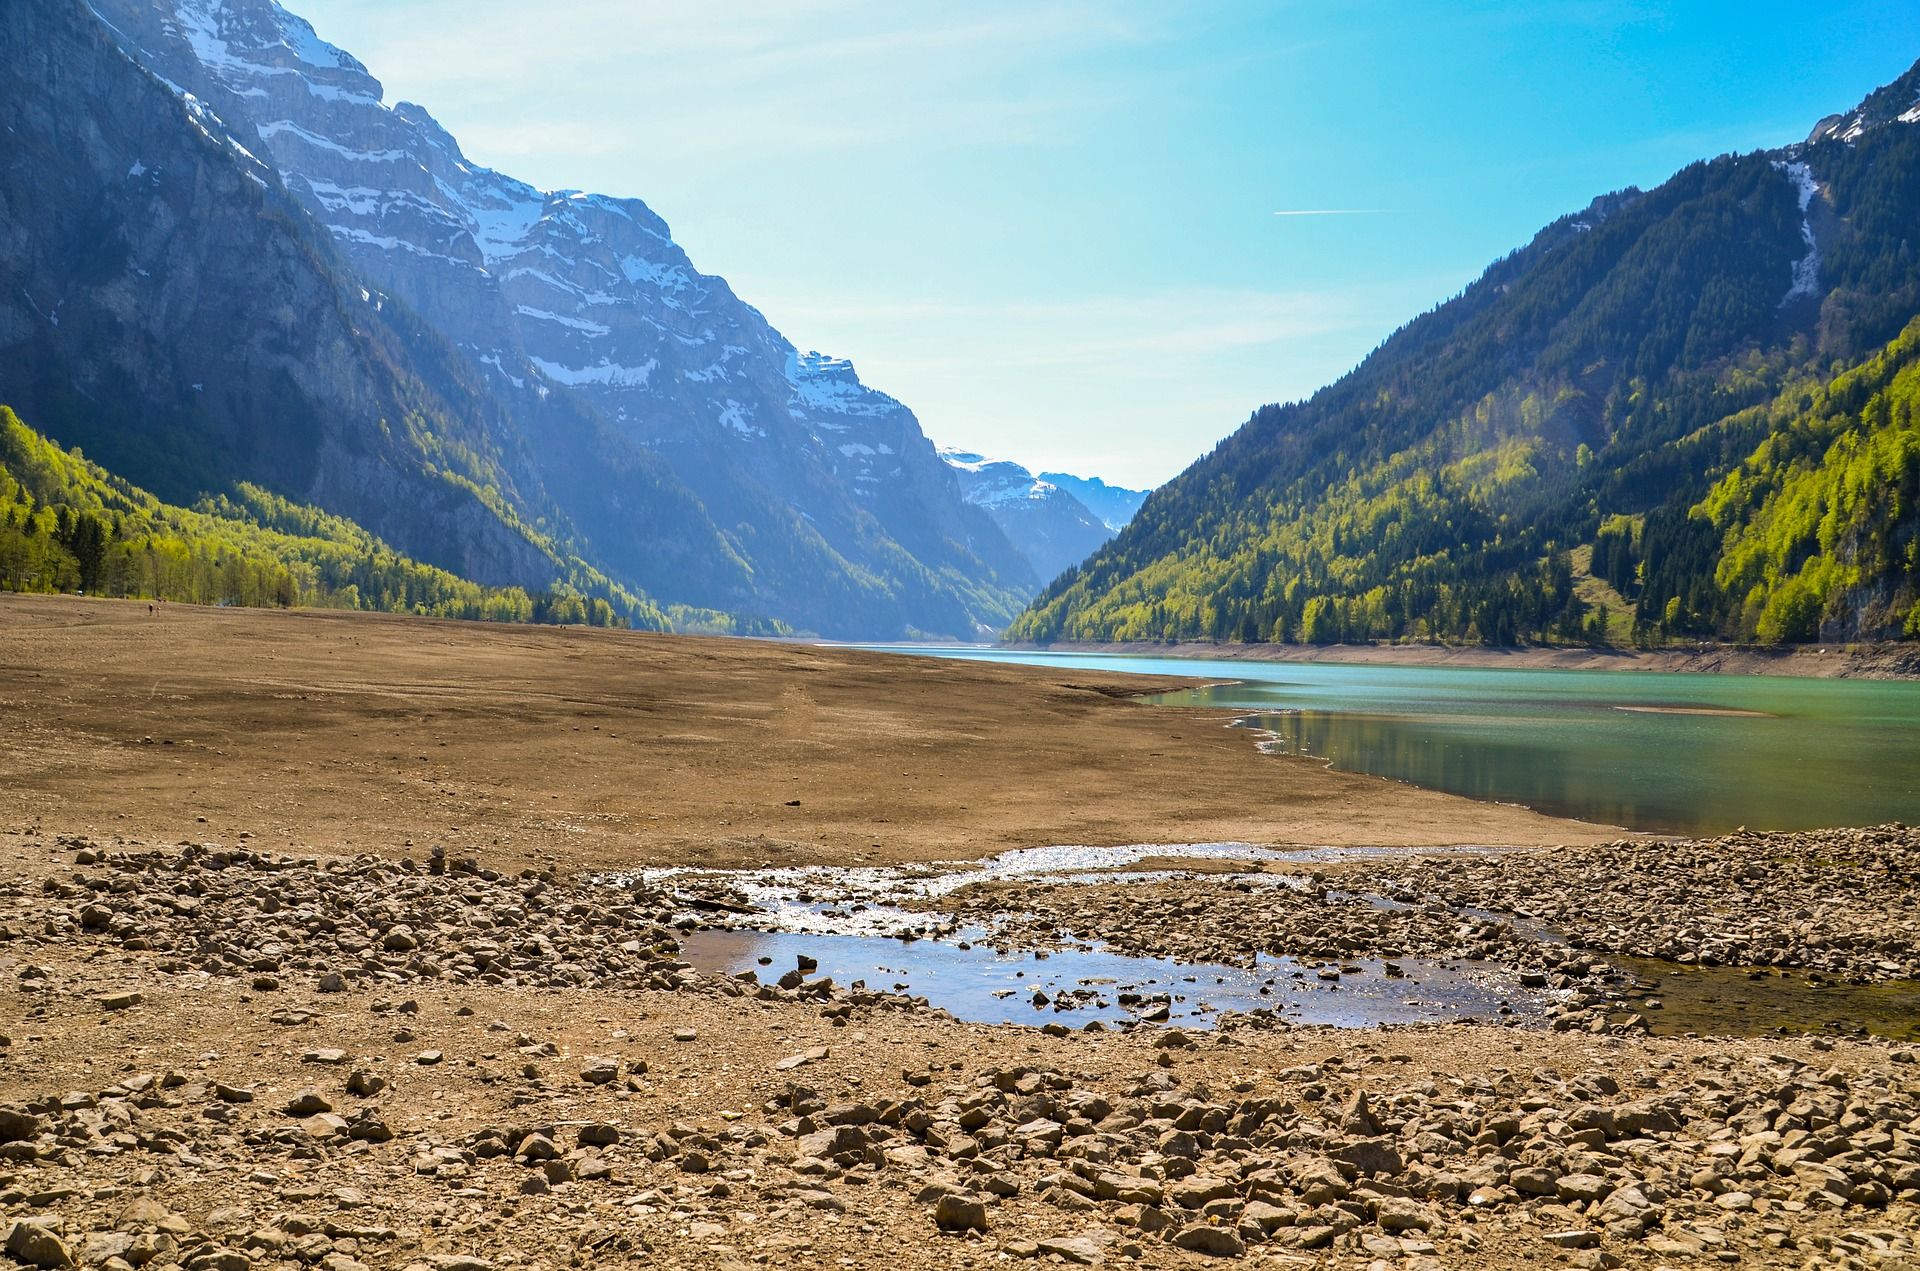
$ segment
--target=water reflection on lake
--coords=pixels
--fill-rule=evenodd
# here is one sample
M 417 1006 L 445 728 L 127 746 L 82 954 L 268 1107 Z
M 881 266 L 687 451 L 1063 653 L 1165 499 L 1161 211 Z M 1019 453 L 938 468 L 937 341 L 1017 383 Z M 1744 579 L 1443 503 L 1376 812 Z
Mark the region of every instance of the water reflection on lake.
M 1920 683 L 1692 674 L 1300 663 L 896 646 L 896 652 L 1237 682 L 1160 696 L 1161 702 L 1246 710 L 1253 725 L 1273 733 L 1279 749 L 1321 757 L 1341 769 L 1383 776 L 1481 799 L 1522 804 L 1542 811 L 1642 830 L 1717 834 L 1743 825 L 1758 830 L 1920 821 Z

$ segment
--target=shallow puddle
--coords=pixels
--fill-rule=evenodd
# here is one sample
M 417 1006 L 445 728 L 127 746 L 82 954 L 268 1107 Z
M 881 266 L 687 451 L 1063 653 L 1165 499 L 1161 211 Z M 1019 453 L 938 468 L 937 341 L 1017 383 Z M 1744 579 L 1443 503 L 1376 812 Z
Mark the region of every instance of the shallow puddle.
M 1920 981 L 1900 981 L 1862 985 L 1809 978 L 1801 974 L 1731 968 L 1694 968 L 1643 959 L 1615 957 L 1609 960 L 1632 973 L 1642 986 L 1631 998 L 1656 1035 L 1698 1034 L 1731 1036 L 1867 1033 L 1896 1040 L 1920 1041 Z
M 1071 884 L 1142 882 L 1237 865 L 1250 869 L 1377 859 L 1399 849 L 1320 847 L 1273 849 L 1237 843 L 1045 847 L 1007 852 L 983 861 L 889 868 L 798 868 L 724 872 L 666 869 L 643 872 L 640 882 L 678 889 L 704 928 L 683 938 L 683 957 L 708 973 L 755 972 L 763 982 L 775 981 L 808 958 L 806 976 L 918 996 L 966 1021 L 1083 1027 L 1132 1020 L 1208 1028 L 1225 1012 L 1269 1011 L 1297 1023 L 1355 1027 L 1464 1020 L 1535 1020 L 1543 1017 L 1553 995 L 1521 988 L 1513 975 L 1494 967 L 1408 959 L 1351 961 L 1335 966 L 1262 956 L 1252 968 L 1129 956 L 1094 946 L 1044 952 L 995 950 L 993 928 L 967 925 L 926 905 L 967 886 L 996 883 Z M 1256 872 L 1237 875 L 1256 886 L 1304 886 L 1301 874 Z
M 1545 993 L 1520 989 L 1511 978 L 1489 967 L 1471 970 L 1413 959 L 1396 959 L 1397 977 L 1376 959 L 1345 963 L 1352 973 L 1266 957 L 1250 968 L 1126 956 L 1099 949 L 1036 953 L 999 951 L 964 939 L 902 941 L 870 936 L 736 930 L 691 932 L 682 942 L 682 957 L 709 974 L 754 971 L 764 983 L 776 980 L 807 958 L 818 964 L 806 976 L 829 976 L 840 986 L 862 981 L 871 990 L 914 994 L 966 1021 L 1037 1026 L 1057 1022 L 1076 1029 L 1094 1020 L 1112 1023 L 1148 1016 L 1159 1004 L 1168 1008 L 1165 1022 L 1191 1028 L 1210 1028 L 1221 1012 L 1271 1011 L 1294 1023 L 1355 1027 L 1478 1019 L 1537 1020 L 1550 999 Z

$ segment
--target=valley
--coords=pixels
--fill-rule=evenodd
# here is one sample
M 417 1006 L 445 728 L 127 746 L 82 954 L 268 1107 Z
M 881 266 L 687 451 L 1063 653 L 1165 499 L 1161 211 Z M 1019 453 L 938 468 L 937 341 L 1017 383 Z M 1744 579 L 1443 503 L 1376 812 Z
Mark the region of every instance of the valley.
M 1702 16 L 1687 6 L 1057 5 L 525 6 L 464 0 L 6 0 L 0 40 L 0 1266 L 63 1271 L 750 1271 L 1041 1267 L 1901 1271 L 1920 1266 L 1920 85 L 1909 11 L 1860 0 Z

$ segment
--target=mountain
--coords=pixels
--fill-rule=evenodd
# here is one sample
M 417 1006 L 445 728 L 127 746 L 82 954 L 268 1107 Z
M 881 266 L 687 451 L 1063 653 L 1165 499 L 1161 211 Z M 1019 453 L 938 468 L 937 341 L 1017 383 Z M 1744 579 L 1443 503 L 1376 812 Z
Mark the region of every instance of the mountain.
M 1010 461 L 988 461 L 978 454 L 942 447 L 940 456 L 957 473 L 966 502 L 985 510 L 1025 559 L 1038 579 L 1051 579 L 1083 560 L 1112 536 L 1113 530 L 1071 493 L 1052 481 L 1035 478 L 1026 468 Z
M 1039 479 L 1057 486 L 1071 494 L 1115 533 L 1123 529 L 1144 502 L 1150 492 L 1111 485 L 1099 478 L 1085 478 L 1057 472 L 1042 472 Z
M 63 452 L 0 405 L 0 586 L 9 591 L 157 597 L 202 604 L 329 607 L 501 621 L 665 626 L 666 616 L 650 606 L 627 605 L 621 614 L 606 600 L 568 591 L 534 595 L 522 588 L 489 588 L 405 557 L 349 521 L 288 502 L 250 484 L 193 509 L 169 505 L 74 453 Z
M 249 478 L 348 516 L 421 559 L 482 583 L 542 587 L 593 572 L 571 554 L 523 450 L 444 344 L 350 280 L 329 243 L 252 154 L 203 103 L 182 99 L 129 60 L 78 0 L 34 0 L 0 9 L 0 119 L 8 138 L 0 157 L 0 394 L 58 436 L 178 501 Z
M 905 405 L 862 384 L 848 362 L 798 350 L 718 278 L 696 271 L 661 219 L 637 200 L 536 189 L 467 161 L 455 140 L 417 105 L 391 104 L 363 66 L 271 0 L 102 0 L 73 14 L 64 0 L 24 4 L 89 34 L 93 62 L 120 50 L 152 74 L 122 99 L 83 94 L 48 61 L 49 130 L 207 132 L 227 169 L 214 215 L 266 221 L 250 234 L 210 225 L 138 264 L 155 287 L 178 286 L 232 317 L 232 331 L 194 347 L 236 349 L 225 361 L 249 368 L 246 387 L 226 386 L 219 419 L 196 396 L 168 415 L 147 410 L 143 390 L 176 395 L 208 382 L 199 367 L 173 386 L 159 364 L 199 356 L 167 348 L 163 325 L 147 335 L 157 349 L 142 391 L 88 384 L 93 409 L 74 412 L 53 401 L 99 349 L 82 339 L 62 366 L 0 348 L 0 388 L 38 379 L 36 393 L 14 399 L 63 440 L 106 449 L 110 467 L 180 499 L 248 479 L 345 514 L 438 564 L 468 530 L 399 491 L 391 474 L 409 466 L 459 474 L 553 542 L 553 550 L 665 603 L 763 615 L 840 637 L 976 633 L 1009 617 L 1038 581 L 989 517 L 967 503 Z M 333 373 L 321 351 L 280 357 L 246 347 L 276 327 L 244 318 L 254 305 L 305 340 L 331 329 L 307 319 L 315 295 L 369 328 L 393 327 L 386 365 L 437 400 L 428 421 L 442 447 L 388 458 L 384 482 L 342 474 L 324 484 L 257 423 L 278 413 L 262 365 L 298 364 L 309 377 Z M 24 170 L 9 202 L 19 218 L 123 200 L 145 180 L 172 180 L 186 169 L 131 151 L 109 185 L 103 168 L 32 209 Z M 65 230 L 36 297 L 92 288 L 82 227 Z M 255 239 L 268 233 L 298 244 L 310 290 L 288 291 L 272 268 L 260 268 Z M 362 397 L 354 406 L 397 436 L 408 413 Z M 520 582 L 539 570 L 526 555 L 493 572 Z M 215 431 L 220 446 L 174 445 L 176 434 Z
M 1009 629 L 1028 641 L 1205 639 L 1242 642 L 1407 639 L 1511 643 L 1524 640 L 1843 639 L 1920 634 L 1920 534 L 1911 415 L 1910 323 L 1920 302 L 1920 64 L 1794 146 L 1694 163 L 1652 191 L 1621 190 L 1551 224 L 1454 298 L 1398 330 L 1356 369 L 1304 402 L 1264 407 L 1210 453 L 1148 498 L 1129 526 L 1081 567 L 1055 581 Z

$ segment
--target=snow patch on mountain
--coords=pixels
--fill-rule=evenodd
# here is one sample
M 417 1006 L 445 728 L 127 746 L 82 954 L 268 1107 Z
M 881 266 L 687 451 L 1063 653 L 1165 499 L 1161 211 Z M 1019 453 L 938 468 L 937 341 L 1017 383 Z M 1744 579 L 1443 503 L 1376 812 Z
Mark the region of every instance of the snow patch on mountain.
M 803 354 L 793 351 L 786 357 L 786 377 L 792 388 L 791 409 L 797 418 L 805 418 L 817 411 L 842 416 L 876 417 L 904 409 L 898 401 L 861 383 L 850 360 L 832 357 L 813 350 Z
M 947 447 L 939 447 L 940 458 L 956 470 L 969 474 L 971 479 L 963 484 L 963 493 L 968 502 L 987 508 L 1015 501 L 1042 501 L 1061 493 L 1053 484 L 1036 478 L 1031 472 L 1015 462 L 1003 460 L 989 460 L 978 454 Z
M 1802 215 L 1802 234 L 1807 253 L 1793 264 L 1790 288 L 1780 303 L 1784 306 L 1799 298 L 1813 296 L 1818 292 L 1819 252 L 1809 210 L 1814 199 L 1818 194 L 1818 184 L 1809 166 L 1803 161 L 1786 162 L 1775 160 L 1773 166 L 1784 173 L 1795 186 L 1799 209 Z

